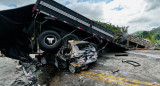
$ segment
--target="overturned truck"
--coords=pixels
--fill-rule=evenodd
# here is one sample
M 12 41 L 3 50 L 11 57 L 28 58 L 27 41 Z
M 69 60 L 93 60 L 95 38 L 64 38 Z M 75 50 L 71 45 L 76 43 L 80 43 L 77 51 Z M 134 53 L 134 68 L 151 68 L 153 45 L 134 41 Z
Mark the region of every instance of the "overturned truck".
M 2 11 L 0 13 L 0 40 L 1 38 L 0 45 L 0 50 L 7 56 L 16 59 L 20 60 L 23 62 L 28 61 L 26 62 L 30 62 L 34 60 L 28 55 L 32 53 L 37 53 L 39 48 L 44 51 L 43 55 L 47 56 L 48 54 L 49 58 L 53 58 L 55 53 L 56 55 L 63 45 L 67 44 L 69 40 L 82 41 L 87 41 L 90 43 L 98 50 L 104 47 L 104 46 L 109 49 L 110 48 L 114 48 L 111 46 L 113 46 L 117 47 L 118 45 L 114 43 L 114 41 L 115 33 L 87 18 L 56 2 L 52 0 L 37 0 L 36 4 L 14 9 Z M 55 60 L 52 62 L 56 63 Z M 99 53 L 97 54 L 100 54 L 100 50 Z M 108 46 L 105 45 L 108 44 Z

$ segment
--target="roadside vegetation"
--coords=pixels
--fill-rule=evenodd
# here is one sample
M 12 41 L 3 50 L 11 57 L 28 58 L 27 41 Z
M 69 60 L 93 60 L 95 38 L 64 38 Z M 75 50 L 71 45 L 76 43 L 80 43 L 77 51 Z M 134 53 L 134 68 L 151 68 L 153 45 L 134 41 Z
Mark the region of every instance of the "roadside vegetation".
M 138 37 L 150 40 L 152 42 L 150 43 L 156 44 L 160 44 L 160 27 L 156 28 L 154 28 L 150 31 L 139 31 L 135 33 L 131 34 L 132 35 L 135 37 Z M 94 21 L 97 23 L 110 30 L 117 34 L 123 34 L 127 33 L 127 31 L 128 27 L 121 27 L 113 25 L 110 23 L 109 24 L 107 23 L 102 22 L 98 21 Z M 120 38 L 116 36 L 115 40 L 116 38 Z
M 97 23 L 110 30 L 114 32 L 115 33 L 121 33 L 122 31 L 121 32 L 121 27 L 113 25 L 110 23 L 110 24 L 98 21 L 94 21 Z
M 139 31 L 135 33 L 132 34 L 133 36 L 147 39 L 151 41 L 151 43 L 156 44 L 160 44 L 160 27 L 156 28 L 154 28 L 150 31 Z
M 98 21 L 95 21 L 96 23 L 101 25 L 107 29 L 108 29 L 114 32 L 116 35 L 114 38 L 114 40 L 121 39 L 123 34 L 129 33 L 128 32 L 128 27 L 130 26 L 124 27 L 126 26 L 120 27 L 118 25 L 116 26 L 110 23 L 106 23 Z

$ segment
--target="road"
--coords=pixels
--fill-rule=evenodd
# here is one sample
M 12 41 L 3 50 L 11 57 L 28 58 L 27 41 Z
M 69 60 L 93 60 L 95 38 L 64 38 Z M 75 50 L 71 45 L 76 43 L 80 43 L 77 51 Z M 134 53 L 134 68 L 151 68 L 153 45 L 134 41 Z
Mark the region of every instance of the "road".
M 100 57 L 97 63 L 87 70 L 81 71 L 81 73 L 72 74 L 67 71 L 62 71 L 62 73 L 57 76 L 54 77 L 50 84 L 50 86 L 92 86 L 160 86 L 160 59 L 147 56 L 146 55 L 145 53 L 154 55 L 159 53 L 160 51 L 131 51 L 133 52 L 128 51 L 131 52 L 127 55 L 129 56 L 114 56 L 120 54 L 122 55 L 122 53 L 106 53 L 102 56 L 104 57 Z M 139 66 L 135 67 L 132 65 L 127 63 L 123 63 L 122 61 L 126 61 L 129 60 L 134 61 L 140 64 Z M 140 54 L 134 54 L 138 52 L 141 53 L 145 54 L 144 55 Z
M 38 84 L 43 85 L 49 84 L 49 86 L 160 86 L 160 51 L 159 51 L 139 50 L 141 51 L 128 51 L 128 57 L 126 53 L 104 53 L 102 57 L 99 57 L 98 61 L 96 64 L 90 65 L 88 70 L 84 70 L 79 73 L 73 74 L 71 73 L 67 70 L 59 70 L 52 67 L 42 67 L 40 72 L 37 72 L 39 81 L 38 80 Z M 13 71 L 15 71 L 15 67 L 18 63 L 14 60 L 6 58 L 2 57 L 4 58 L 0 58 L 0 80 L 0 86 L 10 86 L 10 85 L 6 83 L 10 83 L 14 81 L 18 75 Z M 138 63 L 132 63 L 130 64 L 125 61 L 133 61 Z

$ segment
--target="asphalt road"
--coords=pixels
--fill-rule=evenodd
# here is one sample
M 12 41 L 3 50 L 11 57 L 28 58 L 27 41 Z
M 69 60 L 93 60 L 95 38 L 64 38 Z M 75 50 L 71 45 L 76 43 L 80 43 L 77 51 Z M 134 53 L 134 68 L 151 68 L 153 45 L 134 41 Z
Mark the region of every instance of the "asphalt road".
M 71 73 L 67 70 L 59 70 L 52 67 L 46 66 L 48 67 L 43 66 L 37 73 L 38 77 L 39 80 L 37 85 L 44 85 L 44 86 L 48 84 L 50 86 L 160 86 L 160 51 L 154 51 L 143 50 L 139 51 L 133 51 L 129 52 L 128 56 L 126 56 L 126 53 L 104 53 L 102 57 L 99 58 L 97 63 L 92 65 L 90 65 L 88 70 L 81 71 L 80 73 L 73 74 Z M 0 86 L 10 86 L 10 82 L 11 83 L 20 75 L 15 73 L 15 67 L 18 63 L 14 60 L 3 57 L 4 58 L 0 58 Z M 128 61 L 134 61 L 130 63 L 125 62 Z M 125 56 L 121 55 L 124 54 Z M 137 63 L 132 63 L 135 62 Z
M 122 54 L 124 53 L 104 53 L 103 57 L 100 57 L 97 63 L 97 64 L 92 65 L 88 70 L 81 71 L 80 73 L 72 74 L 70 72 L 66 71 L 62 71 L 61 74 L 55 76 L 52 81 L 51 80 L 50 86 L 90 86 L 160 86 L 160 60 L 156 58 L 153 58 L 149 56 L 145 56 L 147 55 L 145 53 L 154 55 L 159 53 L 160 51 L 132 51 L 128 56 L 124 56 Z M 131 63 L 135 65 L 133 65 L 121 61 L 129 61 L 134 61 L 137 63 Z M 144 53 L 144 55 L 134 54 L 137 53 L 135 52 Z M 115 56 L 115 55 L 119 55 L 119 54 L 123 56 Z

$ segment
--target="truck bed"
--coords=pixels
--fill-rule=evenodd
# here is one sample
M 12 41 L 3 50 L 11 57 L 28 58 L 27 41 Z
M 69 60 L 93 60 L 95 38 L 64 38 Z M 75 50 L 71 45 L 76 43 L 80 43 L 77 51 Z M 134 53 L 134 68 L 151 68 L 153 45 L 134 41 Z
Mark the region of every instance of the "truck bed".
M 78 13 L 58 3 L 52 0 L 38 0 L 33 9 L 39 11 L 41 13 L 56 19 L 60 21 L 64 22 L 73 26 L 87 32 L 87 33 L 92 34 L 96 34 L 97 36 L 106 40 L 113 40 L 114 38 L 115 33 L 100 25 Z

